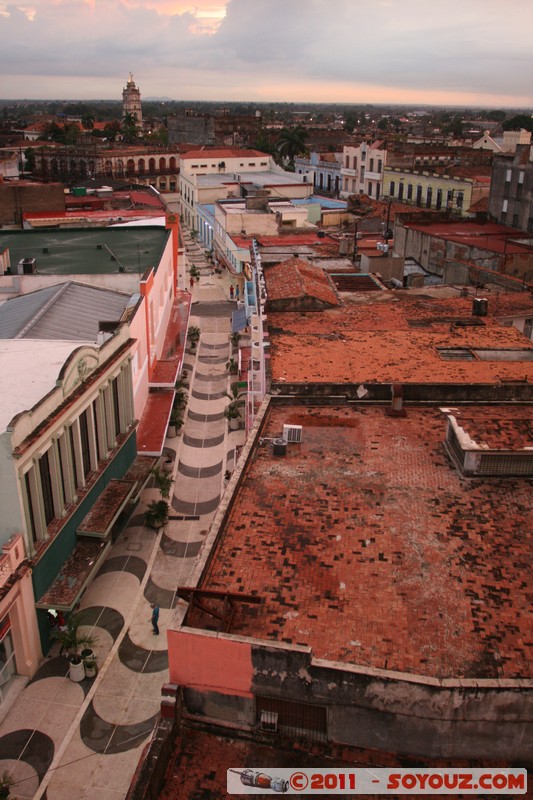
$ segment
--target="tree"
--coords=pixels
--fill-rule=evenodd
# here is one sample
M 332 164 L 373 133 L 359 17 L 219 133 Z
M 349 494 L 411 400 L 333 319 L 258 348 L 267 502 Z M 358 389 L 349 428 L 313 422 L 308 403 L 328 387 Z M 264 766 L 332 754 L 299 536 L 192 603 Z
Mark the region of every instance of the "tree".
M 512 130 L 516 131 L 522 129 L 522 128 L 528 131 L 533 133 L 533 118 L 525 114 L 519 114 L 505 121 L 502 126 L 504 130 Z
M 136 117 L 132 113 L 128 113 L 124 115 L 122 122 L 122 128 L 123 138 L 125 142 L 129 143 L 133 143 L 138 139 L 138 133 L 137 122 Z
M 86 130 L 92 130 L 94 127 L 94 117 L 89 113 L 83 115 L 82 120 L 82 125 L 85 131 Z
M 35 153 L 33 148 L 29 147 L 24 150 L 25 165 L 25 169 L 28 171 L 33 172 L 35 168 Z
M 307 153 L 305 142 L 307 134 L 305 130 L 302 126 L 297 126 L 293 128 L 283 128 L 279 136 L 277 148 L 279 155 L 289 171 L 295 171 L 294 160 L 296 156 Z

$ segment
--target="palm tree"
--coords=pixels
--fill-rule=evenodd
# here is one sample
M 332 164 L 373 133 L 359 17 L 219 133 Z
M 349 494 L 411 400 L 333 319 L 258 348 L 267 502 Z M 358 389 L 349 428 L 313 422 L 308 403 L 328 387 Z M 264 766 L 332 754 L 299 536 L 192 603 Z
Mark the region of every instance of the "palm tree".
M 293 128 L 284 128 L 280 133 L 278 141 L 278 152 L 290 172 L 295 170 L 294 160 L 296 156 L 307 152 L 305 145 L 305 141 L 307 134 L 305 130 L 302 126 L 297 126 Z
M 136 141 L 138 134 L 138 130 L 136 117 L 131 113 L 126 113 L 123 118 L 122 123 L 122 128 L 124 141 L 128 143 L 133 143 Z

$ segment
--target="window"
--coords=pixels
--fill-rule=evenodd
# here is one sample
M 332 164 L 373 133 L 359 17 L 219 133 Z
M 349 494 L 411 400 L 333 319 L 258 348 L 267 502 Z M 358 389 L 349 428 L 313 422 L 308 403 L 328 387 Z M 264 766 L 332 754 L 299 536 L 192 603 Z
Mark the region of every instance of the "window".
M 431 208 L 432 202 L 432 187 L 428 187 L 427 189 L 426 198 L 426 206 L 427 208 Z
M 31 488 L 29 476 L 29 472 L 25 472 L 24 478 L 26 493 L 28 508 L 28 515 L 29 531 L 32 542 L 37 542 L 37 536 L 34 513 L 33 509 Z
M 418 185 L 417 188 L 416 200 L 416 204 L 417 206 L 421 206 L 422 200 L 422 186 Z
M 353 170 L 356 170 L 357 168 L 357 157 L 355 156 L 353 156 Z
M 506 199 L 503 200 L 502 208 L 502 212 L 505 213 L 507 212 L 508 208 L 508 200 Z
M 393 181 L 392 180 L 389 184 L 389 196 L 393 197 L 395 192 L 395 182 Z
M 457 193 L 456 206 L 457 208 L 462 209 L 463 207 L 464 198 L 464 194 L 463 192 L 459 192 Z
M 438 210 L 441 209 L 442 205 L 443 193 L 442 189 L 438 189 L 437 191 L 435 208 Z
M 372 197 L 373 186 L 372 182 L 369 182 L 368 185 L 368 196 L 371 197 Z
M 524 171 L 520 171 L 518 177 L 518 183 L 519 185 L 523 184 L 524 180 Z
M 55 516 L 49 461 L 48 452 L 45 452 L 39 460 L 39 472 L 41 481 L 42 497 L 46 524 L 48 526 Z
M 378 160 L 378 172 L 381 173 L 382 171 L 382 160 Z
M 408 184 L 407 191 L 407 198 L 408 200 L 412 200 L 413 194 L 413 186 L 412 184 Z
M 369 162 L 369 168 L 370 172 L 373 172 L 374 170 L 374 160 L 372 157 Z
M 120 418 L 120 410 L 119 395 L 118 378 L 115 378 L 111 383 L 113 404 L 114 416 L 115 436 L 119 435 L 121 431 Z
M 366 152 L 364 149 L 361 153 L 361 161 L 365 161 L 366 157 Z
M 511 180 L 512 173 L 511 169 L 507 169 L 506 172 L 505 182 L 510 184 Z
M 91 470 L 90 457 L 89 431 L 86 411 L 83 411 L 79 418 L 80 435 L 81 441 L 84 476 L 87 477 L 87 476 Z
M 400 201 L 403 200 L 404 190 L 404 185 L 402 181 L 400 181 L 399 186 L 398 194 L 398 198 Z
M 515 214 L 513 214 L 512 222 L 512 226 L 514 227 L 518 227 L 519 221 L 519 216 L 516 212 Z

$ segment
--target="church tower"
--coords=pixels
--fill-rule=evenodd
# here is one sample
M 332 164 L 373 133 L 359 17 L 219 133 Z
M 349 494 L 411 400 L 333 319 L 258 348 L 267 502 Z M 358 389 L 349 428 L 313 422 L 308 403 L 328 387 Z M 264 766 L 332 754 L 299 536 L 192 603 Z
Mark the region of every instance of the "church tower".
M 134 117 L 137 123 L 137 128 L 142 130 L 142 112 L 140 91 L 135 84 L 132 73 L 130 73 L 126 87 L 123 90 L 123 117 L 130 113 Z

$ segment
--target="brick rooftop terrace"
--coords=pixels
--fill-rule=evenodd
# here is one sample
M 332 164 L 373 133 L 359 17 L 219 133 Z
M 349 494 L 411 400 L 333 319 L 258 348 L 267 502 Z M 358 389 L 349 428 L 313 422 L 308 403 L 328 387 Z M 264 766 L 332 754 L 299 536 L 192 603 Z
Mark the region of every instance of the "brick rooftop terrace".
M 392 382 L 415 383 L 494 383 L 502 380 L 533 381 L 533 361 L 445 361 L 436 348 L 533 349 L 532 343 L 515 328 L 501 326 L 491 314 L 510 316 L 513 312 L 530 316 L 533 312 L 533 301 L 522 294 L 513 295 L 514 303 L 508 299 L 493 298 L 489 299 L 489 316 L 481 318 L 472 315 L 472 298 L 426 299 L 422 296 L 394 299 L 395 295 L 383 292 L 375 294 L 359 303 L 315 313 L 295 312 L 268 312 L 268 318 L 271 346 L 271 367 L 273 382 L 304 383 L 327 383 Z
M 262 437 L 280 436 L 283 423 L 303 424 L 303 443 L 288 445 L 286 456 L 274 456 L 270 444 L 259 445 L 246 471 L 201 588 L 258 594 L 266 599 L 261 607 L 240 606 L 231 630 L 234 634 L 310 646 L 316 658 L 439 677 L 533 677 L 533 580 L 530 566 L 533 553 L 533 481 L 525 479 L 464 480 L 453 467 L 444 449 L 446 418 L 438 409 L 409 408 L 406 418 L 387 418 L 382 407 L 342 407 L 313 408 L 271 407 Z M 494 423 L 513 418 L 514 409 L 495 407 L 486 412 L 485 424 L 493 413 Z M 207 628 L 208 623 L 198 610 L 187 624 Z

